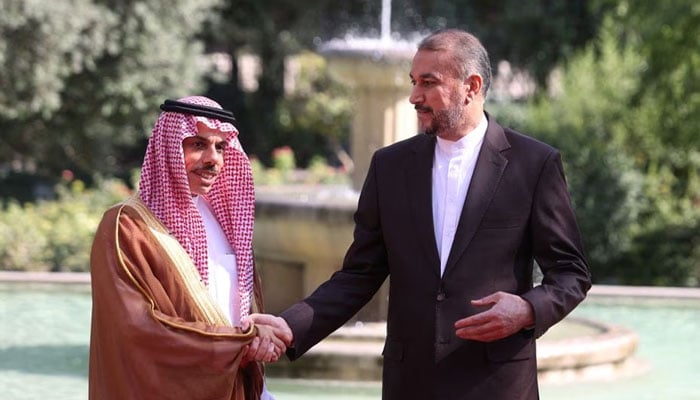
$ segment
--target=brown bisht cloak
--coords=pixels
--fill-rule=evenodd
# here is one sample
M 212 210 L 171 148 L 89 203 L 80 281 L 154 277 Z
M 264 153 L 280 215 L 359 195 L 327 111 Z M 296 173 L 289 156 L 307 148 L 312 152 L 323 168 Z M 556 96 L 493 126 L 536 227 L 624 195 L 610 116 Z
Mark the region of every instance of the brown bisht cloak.
M 105 213 L 96 233 L 91 254 L 92 302 L 92 319 L 89 368 L 89 396 L 90 400 L 180 399 L 195 400 L 234 399 L 239 400 L 258 399 L 262 390 L 262 365 L 253 362 L 241 367 L 242 349 L 255 337 L 255 327 L 246 332 L 232 327 L 208 295 L 206 287 L 201 282 L 196 268 L 185 251 L 140 201 L 134 198 L 112 208 Z M 255 303 L 260 306 L 260 286 L 256 278 Z

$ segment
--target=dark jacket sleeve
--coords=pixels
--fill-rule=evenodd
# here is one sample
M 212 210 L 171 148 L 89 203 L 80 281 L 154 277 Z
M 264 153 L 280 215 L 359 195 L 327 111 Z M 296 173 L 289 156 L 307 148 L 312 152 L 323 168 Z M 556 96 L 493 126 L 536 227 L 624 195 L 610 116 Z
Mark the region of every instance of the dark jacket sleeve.
M 553 149 L 541 170 L 536 189 L 532 209 L 532 220 L 531 224 L 534 256 L 543 274 L 542 284 L 522 295 L 533 307 L 535 315 L 535 336 L 539 337 L 573 310 L 585 297 L 591 286 L 591 278 L 584 254 L 582 242 L 564 175 L 560 155 Z
M 299 357 L 346 322 L 366 304 L 378 290 L 388 275 L 387 258 L 380 225 L 375 174 L 375 162 L 373 157 L 359 200 L 357 210 L 354 216 L 355 222 L 354 239 L 345 256 L 342 268 L 331 276 L 329 280 L 318 287 L 310 296 L 280 314 L 286 320 L 294 334 L 294 346 L 288 350 L 287 355 L 292 360 Z

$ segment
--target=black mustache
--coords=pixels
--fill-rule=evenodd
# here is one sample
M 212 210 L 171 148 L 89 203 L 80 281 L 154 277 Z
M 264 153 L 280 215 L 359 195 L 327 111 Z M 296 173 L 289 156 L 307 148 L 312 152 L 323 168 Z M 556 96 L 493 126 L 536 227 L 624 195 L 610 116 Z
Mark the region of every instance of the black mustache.
M 216 173 L 220 173 L 220 169 L 219 169 L 214 165 L 209 165 L 205 166 L 198 168 L 198 170 L 203 171 Z
M 432 109 L 429 107 L 422 106 L 418 105 L 415 105 L 414 108 L 416 111 L 431 112 L 432 112 Z

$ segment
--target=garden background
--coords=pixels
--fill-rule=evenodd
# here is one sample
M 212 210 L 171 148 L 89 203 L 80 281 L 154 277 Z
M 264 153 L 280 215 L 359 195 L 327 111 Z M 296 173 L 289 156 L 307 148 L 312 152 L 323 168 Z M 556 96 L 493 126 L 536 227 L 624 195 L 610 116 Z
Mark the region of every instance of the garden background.
M 281 0 L 3 0 L 0 9 L 0 270 L 53 271 L 87 271 L 92 236 L 104 209 L 132 194 L 148 136 L 162 100 L 197 93 L 210 96 L 235 113 L 242 143 L 253 160 L 256 185 L 345 183 L 352 164 L 348 138 L 354 102 L 349 86 L 335 77 L 316 50 L 322 42 L 348 35 L 378 37 L 381 1 Z M 486 109 L 502 123 L 549 142 L 561 150 L 595 283 L 700 287 L 700 3 L 693 0 L 449 0 L 393 0 L 391 26 L 395 37 L 419 36 L 443 27 L 462 27 L 477 34 L 489 50 L 495 70 L 511 84 L 491 93 Z

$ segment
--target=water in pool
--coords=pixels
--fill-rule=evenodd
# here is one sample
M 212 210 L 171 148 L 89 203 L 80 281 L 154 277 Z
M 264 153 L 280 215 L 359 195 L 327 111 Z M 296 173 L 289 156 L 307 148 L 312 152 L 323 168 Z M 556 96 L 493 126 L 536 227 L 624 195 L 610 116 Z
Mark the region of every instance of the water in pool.
M 39 399 L 78 400 L 87 399 L 87 365 L 90 317 L 90 289 L 83 285 L 59 285 L 0 283 L 0 392 L 5 400 Z M 546 400 L 660 400 L 664 399 L 685 400 L 700 400 L 700 388 L 698 382 L 700 367 L 700 304 L 687 302 L 682 304 L 666 303 L 635 303 L 617 300 L 604 301 L 591 298 L 579 307 L 573 314 L 627 326 L 637 331 L 640 336 L 639 357 L 651 364 L 651 370 L 643 375 L 610 382 L 590 382 L 561 385 L 541 385 L 541 399 Z M 268 386 L 279 400 L 323 399 L 356 400 L 380 399 L 380 385 L 375 382 L 353 384 L 268 378 Z

